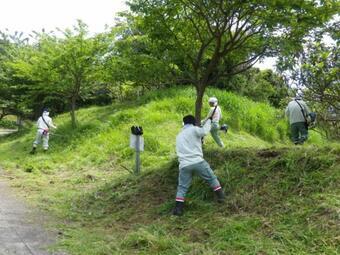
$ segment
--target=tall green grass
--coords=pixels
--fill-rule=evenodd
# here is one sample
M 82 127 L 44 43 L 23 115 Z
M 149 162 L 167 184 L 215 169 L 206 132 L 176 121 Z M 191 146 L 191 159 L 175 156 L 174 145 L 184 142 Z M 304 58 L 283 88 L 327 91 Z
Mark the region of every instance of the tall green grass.
M 127 168 L 132 168 L 130 162 L 133 157 L 133 151 L 128 147 L 129 141 L 130 125 L 143 125 L 145 132 L 145 137 L 144 167 L 149 167 L 161 162 L 165 162 L 174 156 L 174 145 L 175 137 L 181 127 L 183 114 L 194 113 L 195 92 L 191 89 L 174 88 L 164 91 L 156 91 L 149 94 L 137 101 L 131 103 L 125 102 L 103 107 L 91 107 L 77 111 L 79 125 L 77 129 L 73 129 L 70 123 L 68 113 L 55 118 L 54 122 L 58 125 L 58 129 L 51 136 L 50 142 L 51 152 L 46 155 L 39 154 L 33 157 L 27 154 L 32 144 L 36 132 L 34 126 L 19 135 L 1 139 L 1 149 L 0 159 L 4 165 L 13 164 L 13 158 L 19 159 L 15 164 L 25 165 L 29 168 L 40 168 L 41 162 L 48 158 L 50 167 L 54 169 L 62 165 L 67 168 L 78 169 L 84 166 L 103 167 L 109 167 L 112 162 L 124 164 Z M 279 117 L 279 111 L 263 103 L 255 103 L 245 98 L 226 92 L 218 90 L 209 90 L 203 101 L 207 102 L 208 96 L 214 95 L 218 97 L 223 110 L 223 119 L 230 127 L 230 134 L 221 136 L 227 146 L 251 146 L 250 140 L 255 145 L 261 144 L 266 147 L 271 142 L 282 143 L 287 143 L 287 125 L 285 120 Z M 202 113 L 207 114 L 209 109 L 206 103 Z M 208 145 L 213 145 L 211 137 L 207 139 Z
M 230 254 L 337 254 L 339 250 L 337 236 L 338 231 L 339 181 L 340 166 L 339 149 L 330 148 L 314 148 L 270 149 L 258 150 L 254 149 L 210 150 L 206 153 L 207 160 L 211 163 L 227 194 L 227 202 L 223 205 L 215 204 L 212 192 L 201 179 L 195 177 L 186 202 L 185 215 L 180 218 L 169 216 L 174 203 L 177 174 L 177 165 L 173 162 L 137 177 L 116 179 L 92 190 L 73 196 L 72 201 L 64 201 L 71 206 L 69 220 L 78 224 L 65 228 L 65 238 L 61 243 L 61 247 L 66 247 L 75 254 Z

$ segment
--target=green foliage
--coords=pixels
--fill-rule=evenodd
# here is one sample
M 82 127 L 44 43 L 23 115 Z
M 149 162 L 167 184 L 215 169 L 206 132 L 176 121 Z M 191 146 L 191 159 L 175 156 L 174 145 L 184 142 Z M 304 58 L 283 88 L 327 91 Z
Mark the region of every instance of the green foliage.
M 25 57 L 24 51 L 29 49 L 27 42 L 27 38 L 22 38 L 22 33 L 16 33 L 12 35 L 4 32 L 0 32 L 0 100 L 0 120 L 7 115 L 14 114 L 21 117 L 29 112 L 28 102 L 27 97 L 27 86 L 31 84 L 31 81 L 20 75 L 16 75 L 13 73 L 12 62 L 18 55 Z
M 22 116 L 33 112 L 30 118 L 39 116 L 42 108 L 47 105 L 55 112 L 64 112 L 70 109 L 73 127 L 76 123 L 75 109 L 79 106 L 87 106 L 95 103 L 101 105 L 111 103 L 112 99 L 122 99 L 138 97 L 151 88 L 156 89 L 178 85 L 196 85 L 197 95 L 195 109 L 197 119 L 201 118 L 202 101 L 206 87 L 215 84 L 218 80 L 225 79 L 230 83 L 224 86 L 256 100 L 268 100 L 275 106 L 279 106 L 284 90 L 279 78 L 271 72 L 241 76 L 232 80 L 232 76 L 245 71 L 263 55 L 289 54 L 301 48 L 302 39 L 312 28 L 321 26 L 336 12 L 338 4 L 334 1 L 311 2 L 267 1 L 221 1 L 223 2 L 196 0 L 192 1 L 182 0 L 151 1 L 131 0 L 129 3 L 130 11 L 122 14 L 115 27 L 109 32 L 90 37 L 86 25 L 80 21 L 71 29 L 62 30 L 60 38 L 52 32 L 33 33 L 35 41 L 31 43 L 19 33 L 12 35 L 0 32 L 0 106 L 2 111 L 0 117 L 12 113 Z M 315 66 L 321 68 L 325 65 L 321 63 Z M 329 73 L 336 74 L 336 68 Z
M 206 88 L 222 78 L 230 79 L 234 75 L 246 71 L 261 57 L 283 51 L 292 54 L 297 48 L 301 48 L 301 40 L 312 28 L 321 26 L 337 12 L 331 8 L 337 6 L 334 1 L 327 1 L 318 3 L 302 1 L 298 2 L 282 1 L 223 1 L 187 0 L 172 0 L 158 1 L 130 0 L 129 5 L 134 18 L 127 19 L 125 32 L 133 41 L 136 34 L 147 41 L 151 42 L 155 50 L 147 52 L 148 55 L 161 61 L 166 61 L 170 67 L 174 67 L 181 83 L 195 85 L 197 93 L 195 109 L 196 120 L 201 120 L 202 101 Z M 271 87 L 266 84 L 258 87 L 254 92 L 263 91 Z M 146 54 L 142 43 L 142 54 Z M 274 95 L 272 91 L 267 93 Z
M 336 18 L 323 28 L 315 29 L 304 41 L 304 47 L 293 55 L 281 56 L 280 70 L 292 84 L 296 88 L 303 91 L 305 99 L 310 102 L 310 104 L 318 114 L 318 127 L 323 130 L 327 137 L 340 139 L 340 107 L 339 60 L 339 45 L 338 32 L 340 23 Z M 326 43 L 324 40 L 324 35 L 334 40 Z
M 6 119 L 2 119 L 1 121 L 0 119 L 0 128 L 4 128 L 13 129 L 17 128 L 16 122 L 11 120 Z
M 219 88 L 222 88 L 247 97 L 255 101 L 269 102 L 273 106 L 277 108 L 282 107 L 282 100 L 286 98 L 288 94 L 288 87 L 282 77 L 275 73 L 271 70 L 267 70 L 261 71 L 255 68 L 253 68 L 243 73 L 236 75 L 227 80 L 228 79 L 222 79 L 215 85 Z
M 59 38 L 53 34 L 42 33 L 40 34 L 36 33 L 36 40 L 33 44 L 20 47 L 6 63 L 5 67 L 8 69 L 9 76 L 7 81 L 15 88 L 25 88 L 25 91 L 21 89 L 19 95 L 25 98 L 28 108 L 34 110 L 36 115 L 40 115 L 42 108 L 48 104 L 53 111 L 64 111 L 67 104 L 71 110 L 72 123 L 74 127 L 76 123 L 75 111 L 77 104 L 81 99 L 85 100 L 91 93 L 97 89 L 95 76 L 102 57 L 106 52 L 107 43 L 101 35 L 94 37 L 89 37 L 86 24 L 78 20 L 78 24 L 72 29 L 67 29 L 62 32 L 63 37 Z
M 108 37 L 114 42 L 114 46 L 109 51 L 104 60 L 103 67 L 103 75 L 102 80 L 112 85 L 112 89 L 122 89 L 122 86 L 129 84 L 133 90 L 138 90 L 141 94 L 144 90 L 152 88 L 160 87 L 164 84 L 172 84 L 172 72 L 171 63 L 166 58 L 162 59 L 157 57 L 159 54 L 158 49 L 155 44 L 141 29 L 141 22 L 140 18 L 126 13 L 123 15 L 124 20 L 114 27 Z M 123 96 L 119 94 L 114 96 L 117 98 Z
M 102 47 L 100 37 L 94 38 L 88 38 L 88 32 L 85 24 L 79 21 L 73 30 L 65 30 L 63 34 L 65 38 L 61 39 L 45 35 L 42 35 L 39 42 L 40 49 L 37 53 L 37 58 L 33 65 L 34 72 L 34 76 L 39 79 L 38 89 L 46 90 L 65 98 L 70 105 L 72 122 L 74 128 L 76 124 L 75 112 L 77 101 L 82 97 L 86 97 L 93 86 L 93 81 L 94 71 L 100 60 Z

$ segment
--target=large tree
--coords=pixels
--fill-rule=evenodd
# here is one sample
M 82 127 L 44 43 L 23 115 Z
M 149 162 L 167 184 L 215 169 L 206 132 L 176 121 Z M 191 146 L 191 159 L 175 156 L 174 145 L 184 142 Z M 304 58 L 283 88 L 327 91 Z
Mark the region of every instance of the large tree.
M 159 88 L 173 83 L 172 68 L 172 63 L 167 59 L 161 58 L 156 44 L 145 34 L 140 26 L 141 19 L 128 14 L 122 14 L 121 20 L 116 23 L 106 38 L 110 38 L 112 43 L 104 59 L 102 69 L 102 76 L 98 78 L 104 81 L 102 82 L 109 84 L 114 97 L 124 97 L 124 90 L 132 90 L 134 95 L 152 88 Z
M 72 124 L 76 128 L 76 110 L 78 101 L 82 98 L 86 98 L 90 93 L 95 83 L 94 79 L 97 66 L 101 60 L 104 50 L 101 36 L 93 37 L 88 36 L 87 26 L 83 23 L 80 20 L 73 30 L 69 29 L 61 32 L 63 37 L 57 37 L 53 34 L 42 33 L 37 35 L 38 40 L 33 46 L 34 51 L 31 54 L 29 61 L 18 59 L 13 65 L 17 68 L 16 72 L 31 77 L 34 82 L 34 86 L 32 86 L 32 97 L 39 95 L 48 96 L 49 101 L 63 100 L 69 105 Z
M 316 29 L 309 36 L 305 38 L 304 47 L 293 55 L 281 56 L 279 65 L 279 69 L 286 77 L 292 87 L 298 90 L 303 91 L 305 99 L 311 103 L 318 113 L 319 125 L 323 127 L 327 135 L 339 138 L 340 134 L 339 128 L 340 124 L 340 86 L 339 82 L 340 78 L 340 67 L 339 34 L 340 22 L 334 20 L 322 29 Z
M 71 29 L 67 29 L 61 32 L 62 36 L 58 37 L 53 33 L 36 33 L 35 38 L 36 41 L 23 51 L 23 54 L 18 54 L 8 65 L 11 69 L 14 77 L 25 79 L 31 81 L 28 94 L 29 98 L 36 101 L 38 100 L 42 103 L 51 103 L 61 104 L 65 102 L 69 105 L 72 124 L 76 128 L 76 110 L 78 101 L 82 98 L 86 98 L 89 94 L 95 83 L 95 74 L 97 66 L 99 65 L 106 48 L 103 45 L 101 36 L 92 37 L 88 36 L 87 25 L 78 20 L 78 24 Z
M 140 17 L 142 21 L 144 32 L 155 42 L 160 53 L 170 61 L 180 65 L 186 80 L 195 86 L 197 94 L 195 106 L 196 121 L 200 121 L 203 96 L 207 86 L 212 84 L 222 77 L 229 77 L 247 70 L 263 56 L 276 54 L 281 51 L 294 51 L 296 47 L 301 46 L 301 40 L 311 28 L 322 25 L 336 10 L 335 6 L 338 1 L 294 1 L 282 0 L 278 1 L 266 0 L 247 1 L 233 0 L 217 0 L 213 1 L 201 0 L 130 0 L 129 4 L 131 11 Z
M 339 35 L 340 21 L 335 22 L 331 22 L 328 26 L 323 29 L 314 31 L 309 36 L 305 38 L 303 46 L 304 46 L 300 51 L 293 55 L 283 56 L 280 59 L 279 69 L 290 81 L 291 85 L 300 90 L 304 90 L 309 101 L 319 102 L 324 104 L 328 107 L 336 108 L 340 113 L 340 103 L 339 66 L 340 62 L 339 39 Z M 325 36 L 329 39 L 327 41 Z
M 28 106 L 27 100 L 27 96 L 28 86 L 30 84 L 30 80 L 15 75 L 11 67 L 10 63 L 16 58 L 20 55 L 23 56 L 24 51 L 29 48 L 27 43 L 28 39 L 22 35 L 23 33 L 16 32 L 11 34 L 7 31 L 0 31 L 0 120 L 7 115 L 11 114 L 13 115 L 17 115 L 19 119 L 30 110 Z

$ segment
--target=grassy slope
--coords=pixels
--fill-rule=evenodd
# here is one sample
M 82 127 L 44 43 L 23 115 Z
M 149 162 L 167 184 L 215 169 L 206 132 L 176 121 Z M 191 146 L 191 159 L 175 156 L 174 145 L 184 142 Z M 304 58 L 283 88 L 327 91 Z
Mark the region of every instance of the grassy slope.
M 78 112 L 80 128 L 72 131 L 68 121 L 69 115 L 62 115 L 54 120 L 60 126 L 51 141 L 52 151 L 46 154 L 41 153 L 33 157 L 28 155 L 34 135 L 34 128 L 0 140 L 0 162 L 13 178 L 13 183 L 34 203 L 56 215 L 62 220 L 63 237 L 60 244 L 74 254 L 268 254 L 321 254 L 336 254 L 339 231 L 337 227 L 339 200 L 339 150 L 337 146 L 330 147 L 307 145 L 304 149 L 291 147 L 287 149 L 286 122 L 277 117 L 279 113 L 265 104 L 257 104 L 243 98 L 216 90 L 207 91 L 209 95 L 216 95 L 224 107 L 224 119 L 232 128 L 223 139 L 227 146 L 225 150 L 216 149 L 210 136 L 207 140 L 206 155 L 229 194 L 227 203 L 220 207 L 213 203 L 211 191 L 197 178 L 190 192 L 185 217 L 179 218 L 169 217 L 176 188 L 177 172 L 174 151 L 174 139 L 181 125 L 181 117 L 193 109 L 193 90 L 173 89 L 165 92 L 155 92 L 134 103 L 84 109 Z M 142 125 L 145 129 L 146 150 L 142 155 L 143 175 L 139 177 L 131 176 L 125 168 L 131 169 L 133 165 L 133 151 L 127 147 L 129 134 L 129 127 L 133 124 Z M 312 133 L 312 142 L 321 144 L 322 140 L 316 133 Z

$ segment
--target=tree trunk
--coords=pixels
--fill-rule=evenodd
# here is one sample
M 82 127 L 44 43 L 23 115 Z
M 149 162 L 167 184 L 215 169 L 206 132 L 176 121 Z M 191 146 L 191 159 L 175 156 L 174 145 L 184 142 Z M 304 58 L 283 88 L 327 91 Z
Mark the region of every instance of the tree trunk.
M 21 115 L 17 115 L 17 118 L 16 123 L 18 127 L 18 131 L 19 130 L 21 129 L 23 125 L 22 124 L 22 116 Z
M 76 123 L 76 116 L 75 112 L 76 108 L 76 97 L 71 97 L 71 103 L 70 101 L 71 107 L 71 111 L 70 111 L 72 126 L 74 128 L 76 128 L 77 124 Z
M 198 83 L 196 86 L 196 93 L 197 95 L 195 105 L 195 111 L 196 125 L 200 126 L 201 122 L 201 115 L 203 99 L 204 94 L 205 90 L 205 86 L 202 84 Z
M 0 114 L 0 122 L 6 115 L 5 111 L 3 108 L 2 111 Z

